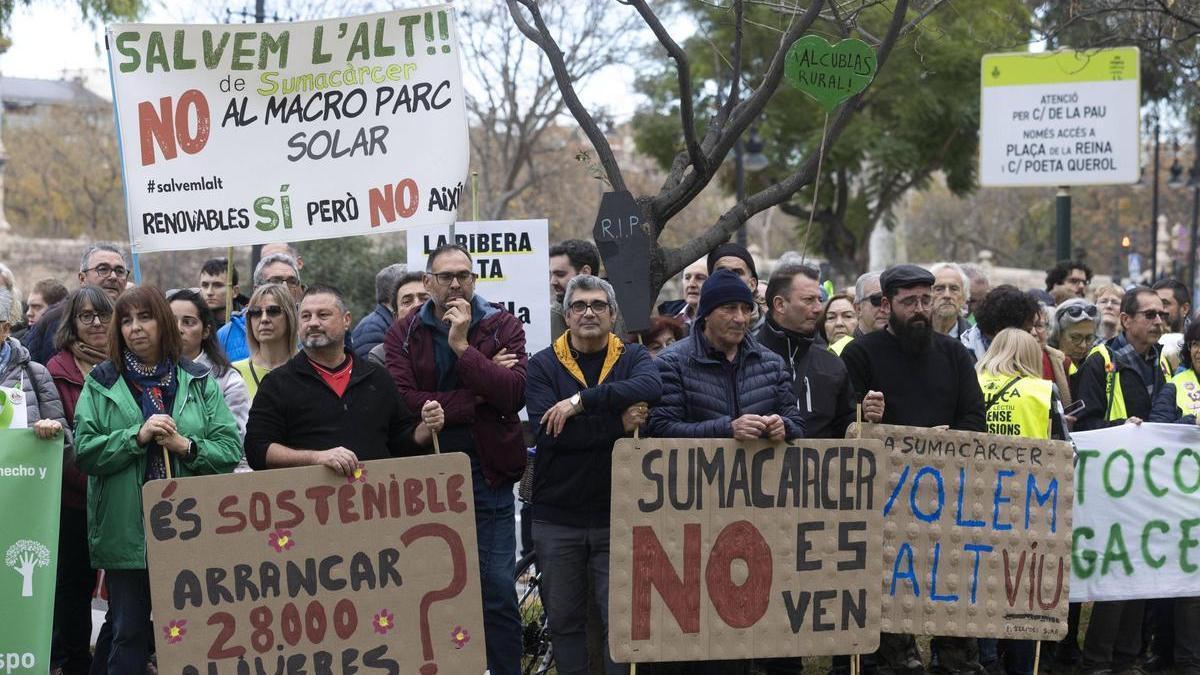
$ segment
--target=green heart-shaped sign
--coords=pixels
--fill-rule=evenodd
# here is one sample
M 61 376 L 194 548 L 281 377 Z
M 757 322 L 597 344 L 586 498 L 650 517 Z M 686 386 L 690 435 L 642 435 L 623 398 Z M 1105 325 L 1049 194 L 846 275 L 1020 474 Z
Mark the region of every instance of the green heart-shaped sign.
M 785 61 L 785 77 L 792 85 L 817 101 L 829 112 L 852 96 L 864 90 L 874 78 L 877 66 L 875 51 L 866 43 L 857 39 L 846 39 L 832 46 L 823 38 L 812 34 L 798 39 L 788 51 Z

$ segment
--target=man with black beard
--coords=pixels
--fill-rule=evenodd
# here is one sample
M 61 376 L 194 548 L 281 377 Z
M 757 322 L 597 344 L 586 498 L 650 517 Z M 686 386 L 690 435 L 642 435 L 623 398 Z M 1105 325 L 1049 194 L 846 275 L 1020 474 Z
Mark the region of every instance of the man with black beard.
M 885 270 L 880 280 L 883 297 L 880 309 L 889 313 L 888 328 L 865 334 L 847 345 L 842 356 L 855 390 L 863 400 L 865 414 L 873 418 L 881 412 L 884 424 L 936 427 L 986 432 L 984 400 L 970 356 L 958 340 L 934 332 L 932 320 L 934 276 L 925 269 L 912 265 L 898 265 Z M 924 671 L 913 636 L 883 633 L 876 659 L 878 672 L 899 675 Z M 980 673 L 977 640 L 965 638 L 935 637 L 931 645 L 939 663 L 931 672 L 944 673 Z

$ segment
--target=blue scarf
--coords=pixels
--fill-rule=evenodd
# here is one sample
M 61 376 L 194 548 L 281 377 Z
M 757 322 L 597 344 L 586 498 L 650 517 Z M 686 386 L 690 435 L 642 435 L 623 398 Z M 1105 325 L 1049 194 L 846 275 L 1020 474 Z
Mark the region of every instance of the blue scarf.
M 6 339 L 0 345 L 0 369 L 0 373 L 3 373 L 7 367 L 12 355 L 12 348 Z
M 152 370 L 140 361 L 133 353 L 126 349 L 122 353 L 124 364 L 124 376 L 130 385 L 132 392 L 138 400 L 144 421 L 156 414 L 170 414 L 177 390 L 176 365 L 173 360 L 168 359 L 155 364 Z M 160 446 L 156 441 L 146 446 L 147 458 L 146 480 L 152 480 L 166 478 L 165 465 Z

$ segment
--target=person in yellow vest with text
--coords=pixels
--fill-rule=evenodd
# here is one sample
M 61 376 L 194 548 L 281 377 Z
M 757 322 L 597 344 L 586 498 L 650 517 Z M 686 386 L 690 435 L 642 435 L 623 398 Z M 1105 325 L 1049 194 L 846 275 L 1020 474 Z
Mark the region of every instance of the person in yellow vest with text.
M 1042 377 L 1042 350 L 1038 340 L 1028 332 L 1017 328 L 1007 328 L 997 334 L 976 366 L 977 373 L 984 400 L 987 429 L 989 433 L 1043 440 L 1051 438 L 1065 439 L 1067 434 L 1058 387 L 1053 382 Z M 999 640 L 996 648 L 1005 672 L 1014 675 L 1033 673 L 1035 642 L 1031 640 Z

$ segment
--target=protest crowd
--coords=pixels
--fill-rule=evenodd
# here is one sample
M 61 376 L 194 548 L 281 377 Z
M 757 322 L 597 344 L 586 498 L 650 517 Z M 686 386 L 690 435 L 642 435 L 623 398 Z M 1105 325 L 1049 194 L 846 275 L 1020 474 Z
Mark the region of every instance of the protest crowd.
M 375 276 L 376 307 L 367 317 L 352 318 L 340 290 L 304 276 L 301 259 L 285 243 L 266 247 L 245 291 L 223 258 L 204 262 L 193 287 L 164 292 L 132 283 L 125 251 L 109 243 L 87 246 L 69 290 L 57 280 L 40 281 L 24 295 L 0 288 L 0 385 L 24 390 L 28 425 L 42 438 L 64 437 L 65 455 L 52 659 L 56 673 L 139 673 L 153 667 L 155 644 L 140 496 L 143 484 L 152 479 L 318 465 L 348 476 L 364 461 L 432 453 L 433 442 L 470 456 L 488 668 L 496 675 L 522 672 L 523 638 L 513 581 L 518 549 L 536 552 L 557 673 L 621 672 L 630 670 L 589 646 L 588 631 L 604 631 L 608 615 L 612 450 L 621 438 L 795 439 L 844 437 L 855 421 L 1063 439 L 1078 431 L 1146 421 L 1194 425 L 1200 324 L 1191 320 L 1190 289 L 1172 278 L 1149 287 L 1092 287 L 1088 265 L 1066 260 L 1048 270 L 1044 288 L 991 287 L 979 268 L 966 264 L 900 265 L 862 275 L 850 289 L 824 284 L 816 268 L 785 258 L 767 273 L 743 246 L 725 242 L 682 272 L 682 299 L 660 303 L 646 330 L 624 335 L 615 290 L 602 276 L 598 249 L 588 241 L 569 240 L 549 248 L 553 344 L 529 355 L 522 321 L 478 292 L 471 254 L 456 243 L 434 248 L 420 271 L 389 265 Z M 1166 669 L 1200 673 L 1200 604 L 1193 598 L 1096 602 L 1081 636 L 1079 604 L 1072 604 L 1067 638 L 1041 646 L 1041 668 L 1094 674 Z M 934 636 L 927 662 L 912 635 L 884 633 L 876 653 L 863 657 L 862 673 L 1034 673 L 1035 642 Z M 800 673 L 801 658 L 642 664 L 644 672 Z M 92 653 L 90 607 L 98 570 L 102 570 L 109 612 Z M 517 541 L 514 484 L 532 470 L 532 488 Z M 1019 400 L 1011 415 L 988 414 L 1000 400 Z M 834 656 L 831 674 L 849 674 L 850 658 Z

